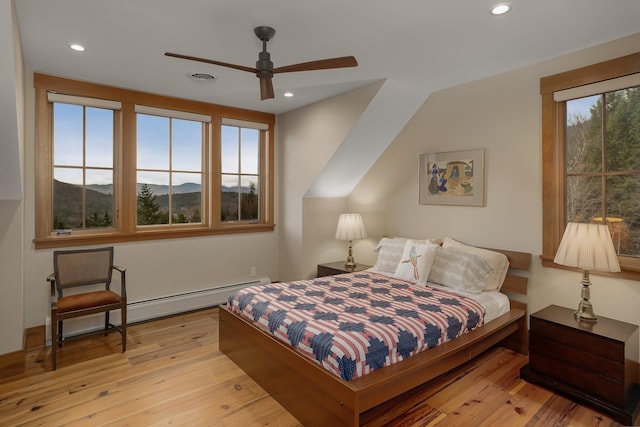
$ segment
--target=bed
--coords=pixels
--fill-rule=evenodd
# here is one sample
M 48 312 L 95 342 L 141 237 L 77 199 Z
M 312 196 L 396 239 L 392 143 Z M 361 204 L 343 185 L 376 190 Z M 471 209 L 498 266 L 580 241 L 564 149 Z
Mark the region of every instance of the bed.
M 228 306 L 220 306 L 220 349 L 292 414 L 305 425 L 358 426 L 372 409 L 468 361 L 494 345 L 501 345 L 522 353 L 527 351 L 526 304 L 513 295 L 526 295 L 527 287 L 526 273 L 529 269 L 531 257 L 529 253 L 490 249 L 507 257 L 510 266 L 499 292 L 509 295 L 507 310 L 489 322 L 437 346 L 410 356 L 398 362 L 346 380 L 285 342 L 280 340 Z M 345 274 L 342 279 L 349 281 L 361 279 Z

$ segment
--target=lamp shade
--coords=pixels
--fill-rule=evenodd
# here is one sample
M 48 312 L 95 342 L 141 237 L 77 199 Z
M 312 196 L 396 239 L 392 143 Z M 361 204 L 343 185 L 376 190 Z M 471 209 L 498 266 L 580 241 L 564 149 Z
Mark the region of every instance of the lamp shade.
M 339 215 L 338 223 L 336 231 L 335 238 L 339 240 L 354 240 L 367 238 L 367 235 L 361 215 L 356 213 L 348 213 Z
M 590 270 L 614 272 L 620 271 L 620 268 L 616 252 L 607 226 L 602 224 L 584 223 L 576 223 L 570 222 L 567 225 L 554 260 L 555 263 L 571 267 L 578 267 L 584 270 Z

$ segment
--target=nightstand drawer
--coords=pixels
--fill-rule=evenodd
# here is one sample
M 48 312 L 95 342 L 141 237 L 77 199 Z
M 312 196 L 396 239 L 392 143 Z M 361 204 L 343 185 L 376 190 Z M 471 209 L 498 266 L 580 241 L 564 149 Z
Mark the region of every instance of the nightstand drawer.
M 533 351 L 543 354 L 548 357 L 556 359 L 570 361 L 587 371 L 599 374 L 614 381 L 624 383 L 625 379 L 625 366 L 621 363 L 600 356 L 591 351 L 585 351 L 570 345 L 550 339 L 548 336 L 542 336 L 532 332 L 530 335 L 530 347 Z
M 624 384 L 610 379 L 590 371 L 582 369 L 579 362 L 569 359 L 566 363 L 560 360 L 549 357 L 547 355 L 534 351 L 530 351 L 529 369 L 551 377 L 561 382 L 572 386 L 582 390 L 588 390 L 593 396 L 604 399 L 620 406 L 624 407 L 625 403 L 625 388 Z
M 530 330 L 532 334 L 540 335 L 590 353 L 595 354 L 604 358 L 616 361 L 623 361 L 625 357 L 625 343 L 612 341 L 596 335 L 581 331 L 575 328 L 570 328 L 532 317 L 530 320 Z

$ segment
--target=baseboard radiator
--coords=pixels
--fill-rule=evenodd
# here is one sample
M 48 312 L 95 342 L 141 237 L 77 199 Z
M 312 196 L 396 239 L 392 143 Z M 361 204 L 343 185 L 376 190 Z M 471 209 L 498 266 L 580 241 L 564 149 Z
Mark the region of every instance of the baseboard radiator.
M 130 302 L 127 305 L 128 324 L 149 320 L 180 313 L 211 307 L 225 303 L 230 295 L 237 290 L 254 285 L 262 285 L 270 283 L 270 279 L 265 277 L 253 281 L 231 284 L 177 294 Z M 104 314 L 95 315 L 69 319 L 64 322 L 64 333 L 66 337 L 97 331 L 104 327 Z M 50 316 L 46 317 L 46 345 L 51 345 L 50 326 Z M 113 311 L 109 320 L 116 325 L 120 323 L 120 311 Z

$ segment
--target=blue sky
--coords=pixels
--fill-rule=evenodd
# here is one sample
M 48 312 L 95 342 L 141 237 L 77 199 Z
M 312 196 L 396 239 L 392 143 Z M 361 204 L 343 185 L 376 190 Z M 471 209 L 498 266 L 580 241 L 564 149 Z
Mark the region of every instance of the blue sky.
M 591 118 L 590 108 L 598 102 L 600 95 L 595 95 L 588 97 L 567 101 L 567 117 L 569 118 L 573 117 L 578 114 L 585 119 Z
M 137 114 L 137 151 L 138 183 L 169 185 L 170 148 L 172 152 L 172 184 L 179 185 L 188 182 L 201 184 L 202 159 L 201 154 L 202 124 L 195 121 Z M 87 184 L 111 184 L 113 179 L 113 111 L 105 109 L 86 107 L 86 161 L 87 171 Z M 82 166 L 83 122 L 81 106 L 58 103 L 54 103 L 54 166 Z M 259 131 L 252 129 L 222 126 L 222 165 L 223 173 L 232 174 L 258 174 L 259 144 Z M 56 179 L 69 183 L 82 184 L 82 170 L 56 167 L 54 173 Z M 223 175 L 223 185 L 237 185 L 237 176 Z M 242 185 L 248 185 L 248 180 L 244 178 Z M 241 155 L 240 166 L 238 162 L 239 151 Z

